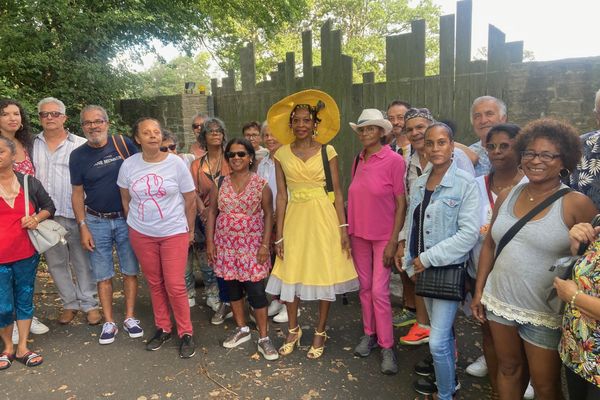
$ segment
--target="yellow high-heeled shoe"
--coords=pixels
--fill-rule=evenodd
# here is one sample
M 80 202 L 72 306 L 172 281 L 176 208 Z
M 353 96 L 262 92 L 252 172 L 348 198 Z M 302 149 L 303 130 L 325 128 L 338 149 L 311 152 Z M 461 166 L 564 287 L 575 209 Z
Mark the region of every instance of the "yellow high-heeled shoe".
M 311 346 L 306 356 L 310 359 L 316 359 L 322 356 L 324 351 L 325 345 L 326 340 L 330 337 L 327 335 L 325 329 L 323 332 L 319 332 L 315 329 L 314 335 L 324 337 L 323 344 L 321 347 L 317 348 L 311 345 Z
M 297 335 L 295 339 L 293 341 L 285 343 L 281 346 L 278 353 L 284 356 L 288 355 L 292 353 L 296 344 L 299 348 L 300 346 L 300 340 L 302 336 L 302 331 L 299 325 L 295 327 L 297 328 L 289 329 L 288 332 L 289 333 Z

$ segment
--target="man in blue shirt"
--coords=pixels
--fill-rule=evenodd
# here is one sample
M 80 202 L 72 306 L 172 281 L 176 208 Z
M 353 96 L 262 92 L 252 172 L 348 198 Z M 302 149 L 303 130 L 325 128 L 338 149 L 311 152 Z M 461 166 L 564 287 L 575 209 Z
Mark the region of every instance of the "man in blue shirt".
M 143 331 L 134 315 L 134 309 L 137 289 L 139 266 L 129 242 L 127 225 L 123 213 L 120 191 L 116 183 L 120 167 L 124 159 L 138 150 L 130 140 L 120 135 L 108 136 L 109 120 L 106 112 L 103 107 L 91 105 L 84 108 L 80 113 L 81 125 L 88 142 L 72 152 L 69 164 L 72 188 L 72 205 L 80 231 L 82 246 L 88 251 L 93 276 L 98 286 L 98 296 L 103 309 L 105 321 L 99 340 L 100 345 L 114 342 L 118 329 L 114 321 L 112 306 L 113 293 L 112 278 L 115 274 L 113 258 L 113 246 L 116 247 L 121 272 L 124 280 L 125 314 L 123 329 L 133 338 L 143 337 Z

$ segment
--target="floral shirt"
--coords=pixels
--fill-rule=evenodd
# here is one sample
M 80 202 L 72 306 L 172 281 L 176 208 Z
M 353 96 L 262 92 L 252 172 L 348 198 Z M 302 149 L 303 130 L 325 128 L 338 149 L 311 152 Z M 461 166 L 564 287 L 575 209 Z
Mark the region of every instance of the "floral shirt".
M 586 380 L 600 387 L 600 321 L 594 319 L 582 314 L 577 307 L 573 308 L 567 302 L 563 318 L 563 332 L 559 346 L 559 352 L 564 365 Z M 573 272 L 573 279 L 584 293 L 596 297 L 600 297 L 600 239 L 587 250 L 584 256 L 575 266 Z
M 574 189 L 586 195 L 592 199 L 597 208 L 600 208 L 600 130 L 585 133 L 580 137 L 582 144 L 582 157 L 575 170 L 570 177 L 570 186 Z

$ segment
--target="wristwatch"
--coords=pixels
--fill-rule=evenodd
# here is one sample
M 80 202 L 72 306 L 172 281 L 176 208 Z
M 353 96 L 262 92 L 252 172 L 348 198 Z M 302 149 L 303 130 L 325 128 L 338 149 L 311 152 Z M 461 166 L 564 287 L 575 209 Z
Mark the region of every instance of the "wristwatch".
M 86 224 L 85 220 L 82 220 L 78 222 L 79 227 L 82 227 L 83 225 L 87 225 Z

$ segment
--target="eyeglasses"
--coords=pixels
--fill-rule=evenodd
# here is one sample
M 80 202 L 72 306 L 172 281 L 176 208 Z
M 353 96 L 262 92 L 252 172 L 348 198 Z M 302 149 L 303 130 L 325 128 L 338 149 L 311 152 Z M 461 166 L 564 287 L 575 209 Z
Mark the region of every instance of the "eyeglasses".
M 167 152 L 168 150 L 172 151 L 176 151 L 175 150 L 177 146 L 176 144 L 170 144 L 172 145 L 158 147 L 161 152 Z
M 249 139 L 256 138 L 260 136 L 260 134 L 245 134 L 244 137 Z
M 356 132 L 358 135 L 365 134 L 371 134 L 378 133 L 380 128 L 378 126 L 368 125 L 370 126 L 362 127 L 358 128 Z
M 492 143 L 487 143 L 486 145 L 486 149 L 491 152 L 491 151 L 495 151 L 497 148 L 501 151 L 505 151 L 509 149 L 510 148 L 510 144 L 508 143 L 502 143 L 498 144 Z
M 208 135 L 208 134 L 213 135 L 219 135 L 223 133 L 223 130 L 221 129 L 211 129 L 213 130 L 209 130 L 205 133 Z
M 102 125 L 107 121 L 103 120 L 95 120 L 93 121 L 84 121 L 81 123 L 82 127 L 87 127 L 100 126 Z
M 548 163 L 561 156 L 561 154 L 558 154 L 547 152 L 536 153 L 536 152 L 530 150 L 526 150 L 521 152 L 521 159 L 527 161 L 532 160 L 536 157 L 537 157 L 543 162 Z
M 243 151 L 231 152 L 231 151 L 226 153 L 227 158 L 233 158 L 237 156 L 237 157 L 242 158 L 246 157 L 248 154 L 247 152 Z
M 52 118 L 57 118 L 63 115 L 65 115 L 64 114 L 58 111 L 43 111 L 38 113 L 39 117 L 43 119 L 47 118 L 50 116 L 54 117 Z
M 195 129 L 201 128 L 202 126 L 202 124 L 192 124 L 192 128 Z

